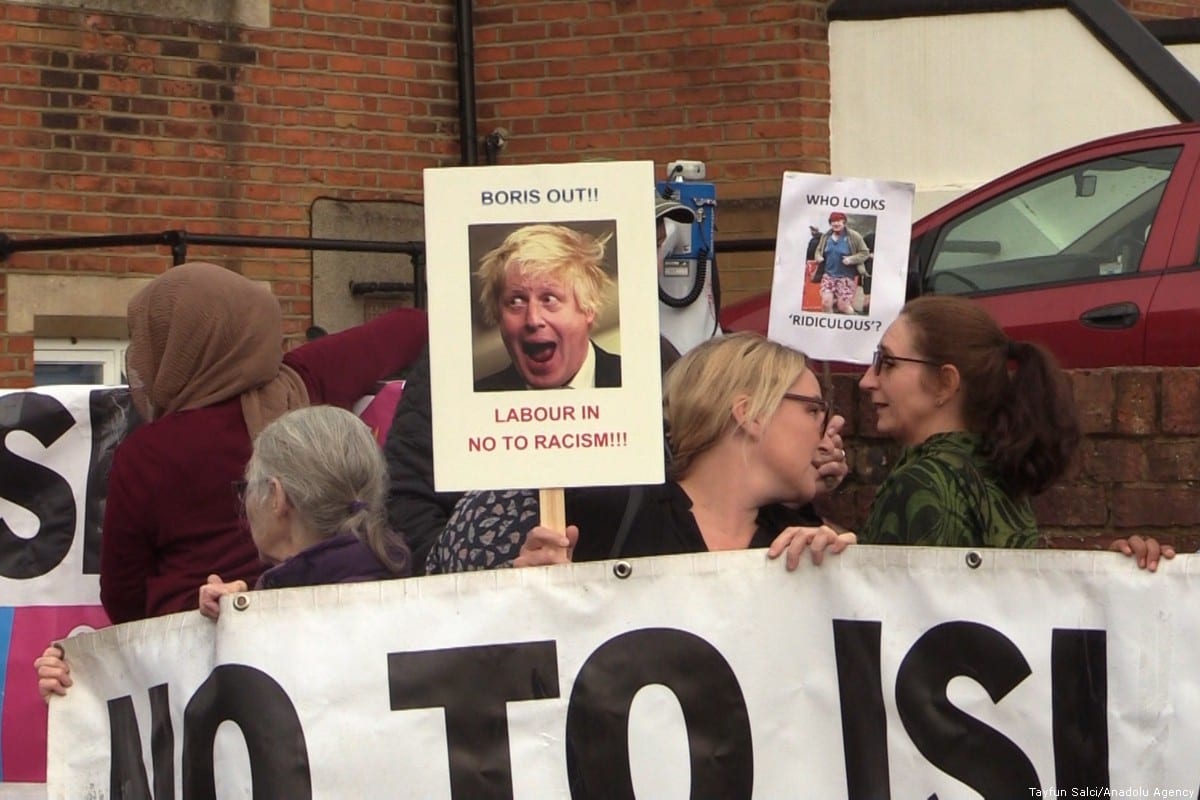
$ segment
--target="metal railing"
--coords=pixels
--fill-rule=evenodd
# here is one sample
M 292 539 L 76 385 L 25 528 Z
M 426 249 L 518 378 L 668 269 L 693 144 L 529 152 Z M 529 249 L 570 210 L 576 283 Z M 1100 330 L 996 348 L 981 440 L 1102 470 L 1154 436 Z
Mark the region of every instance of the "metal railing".
M 171 229 L 155 233 L 17 239 L 0 232 L 0 262 L 4 262 L 14 253 L 147 246 L 161 246 L 170 248 L 173 266 L 186 263 L 189 245 L 318 251 L 392 253 L 410 256 L 413 268 L 413 282 L 350 282 L 350 292 L 355 295 L 382 293 L 412 293 L 416 307 L 426 307 L 427 290 L 425 276 L 425 243 L 418 241 L 396 242 L 317 238 L 257 236 L 191 233 L 184 229 Z

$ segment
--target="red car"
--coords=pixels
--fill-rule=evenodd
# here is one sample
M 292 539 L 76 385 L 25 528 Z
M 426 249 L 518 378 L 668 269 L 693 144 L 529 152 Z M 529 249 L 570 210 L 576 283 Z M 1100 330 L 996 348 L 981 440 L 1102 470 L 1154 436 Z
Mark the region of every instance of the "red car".
M 1127 365 L 1200 366 L 1200 124 L 1185 124 L 1134 132 L 1091 142 L 1033 162 L 970 192 L 916 222 L 912 228 L 908 296 L 931 293 L 965 295 L 985 306 L 1013 338 L 1037 341 L 1049 347 L 1067 368 Z M 725 307 L 720 317 L 724 329 L 766 331 L 769 293 Z

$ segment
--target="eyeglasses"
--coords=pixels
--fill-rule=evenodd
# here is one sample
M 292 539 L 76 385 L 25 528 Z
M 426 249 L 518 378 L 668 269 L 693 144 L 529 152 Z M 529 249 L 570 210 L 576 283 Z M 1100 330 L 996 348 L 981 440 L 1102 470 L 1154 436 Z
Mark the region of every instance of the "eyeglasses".
M 783 399 L 798 401 L 815 406 L 819 413 L 821 414 L 820 431 L 821 438 L 824 438 L 828 421 L 830 417 L 830 407 L 829 403 L 821 398 L 792 393 L 783 393 Z
M 877 376 L 881 374 L 883 367 L 893 367 L 898 362 L 918 363 L 935 366 L 941 366 L 941 363 L 933 360 L 909 357 L 896 356 L 889 353 L 880 346 L 875 351 L 871 367 Z

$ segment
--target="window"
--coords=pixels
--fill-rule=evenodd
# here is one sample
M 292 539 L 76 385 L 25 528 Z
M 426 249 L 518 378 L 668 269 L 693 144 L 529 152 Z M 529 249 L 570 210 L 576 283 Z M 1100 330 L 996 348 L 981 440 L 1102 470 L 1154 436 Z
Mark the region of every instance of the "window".
M 215 24 L 230 24 L 262 28 L 270 27 L 270 0 L 213 0 L 209 2 L 175 3 L 151 3 L 144 0 L 92 0 L 87 3 L 75 2 L 65 3 L 61 0 L 15 0 L 22 3 L 43 7 L 84 6 L 90 11 L 122 15 L 130 15 L 179 19 Z
M 935 293 L 952 294 L 1019 288 L 1038 284 L 1086 280 L 1136 271 L 1165 187 L 1180 153 L 1178 146 L 1120 155 L 1078 165 L 1046 176 L 1000 197 L 946 225 L 934 250 L 926 286 Z
M 35 341 L 34 368 L 35 386 L 74 384 L 120 385 L 126 382 L 124 374 L 124 361 L 127 342 L 115 340 L 57 339 L 39 339 Z

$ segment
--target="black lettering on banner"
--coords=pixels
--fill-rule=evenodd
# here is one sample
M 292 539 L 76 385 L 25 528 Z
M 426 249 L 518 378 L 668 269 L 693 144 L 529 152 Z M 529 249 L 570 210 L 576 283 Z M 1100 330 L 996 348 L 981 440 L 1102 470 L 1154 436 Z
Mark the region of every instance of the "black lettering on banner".
M 238 664 L 218 665 L 191 698 L 185 710 L 182 774 L 183 800 L 210 800 L 216 797 L 213 752 L 217 729 L 224 721 L 231 721 L 240 728 L 249 755 L 252 797 L 256 800 L 312 800 L 311 776 L 304 732 L 295 708 L 283 688 L 270 676 L 255 668 Z
M 945 690 L 952 678 L 966 675 L 984 688 L 995 704 L 1032 673 L 1020 650 L 999 631 L 981 624 L 961 621 L 943 623 L 927 631 L 906 654 L 898 671 L 896 685 L 897 711 L 911 740 L 930 763 L 977 791 L 986 800 L 1006 800 L 1029 796 L 1031 788 L 1041 788 L 1038 776 L 1026 755 L 1010 739 L 951 705 Z
M 18 535 L 0 518 L 0 576 L 13 579 L 30 579 L 50 573 L 67 556 L 73 541 L 76 522 L 75 499 L 70 485 L 62 476 L 40 464 L 31 462 L 0 446 L 0 474 L 6 477 L 0 484 L 0 496 L 12 503 L 28 510 L 38 518 L 39 528 L 34 537 L 24 538 Z M 0 445 L 15 431 L 24 431 L 35 437 L 44 447 L 48 447 L 75 425 L 74 418 L 56 398 L 33 392 L 15 392 L 0 397 Z
M 660 684 L 674 693 L 680 704 L 687 729 L 691 767 L 691 797 L 709 797 L 733 800 L 751 797 L 753 786 L 753 754 L 750 724 L 742 690 L 728 662 L 712 645 L 690 632 L 661 628 L 630 631 L 606 641 L 588 658 L 576 678 L 569 703 L 566 728 L 566 752 L 568 776 L 572 800 L 596 799 L 623 800 L 635 798 L 629 759 L 628 723 L 633 699 L 641 687 Z
M 174 736 L 169 710 L 169 695 L 167 683 L 149 688 L 148 692 L 151 709 L 151 752 L 154 775 L 154 794 L 151 796 L 142 755 L 142 747 L 137 720 L 131 697 L 126 695 L 108 701 L 111 746 L 110 765 L 110 797 L 125 800 L 174 800 Z
M 140 424 L 141 420 L 133 406 L 128 388 L 95 390 L 89 393 L 89 404 L 92 433 L 92 443 L 87 480 L 83 533 L 84 543 L 82 570 L 84 574 L 99 574 L 101 531 L 105 508 L 108 481 L 114 452 L 120 441 Z
M 1055 629 L 1052 634 L 1051 660 L 1052 664 L 1052 703 L 1056 788 L 1062 792 L 1078 792 L 1087 796 L 1104 796 L 1109 786 L 1107 712 L 1107 671 L 1106 632 L 1102 630 Z
M 537 641 L 394 653 L 388 653 L 388 677 L 391 710 L 405 710 L 440 707 L 444 709 L 449 761 L 451 797 L 455 800 L 511 800 L 513 793 L 506 702 L 560 697 L 555 641 Z
M 880 647 L 882 624 L 877 621 L 835 620 L 833 626 L 847 783 L 847 800 L 890 800 L 890 778 L 887 745 L 887 715 L 883 697 Z

